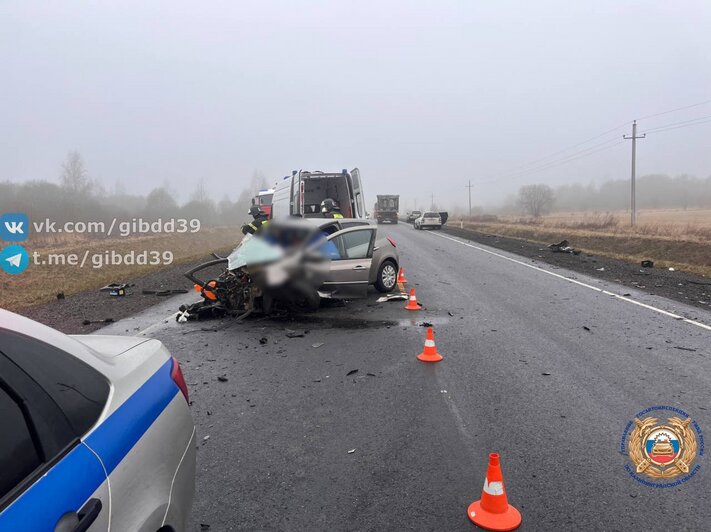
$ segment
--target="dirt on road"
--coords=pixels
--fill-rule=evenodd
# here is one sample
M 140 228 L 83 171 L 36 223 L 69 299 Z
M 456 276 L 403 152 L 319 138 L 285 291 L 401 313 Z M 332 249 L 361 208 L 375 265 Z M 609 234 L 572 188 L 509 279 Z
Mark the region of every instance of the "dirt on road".
M 129 280 L 120 280 L 131 285 L 126 296 L 110 296 L 108 292 L 93 290 L 85 291 L 46 303 L 22 309 L 17 312 L 23 315 L 68 334 L 86 334 L 99 329 L 106 324 L 135 314 L 163 301 L 170 291 L 192 291 L 195 286 L 183 275 L 187 270 L 214 257 L 208 257 L 192 263 L 177 265 Z M 164 296 L 153 294 L 143 294 L 144 290 L 154 292 L 168 292 Z M 219 269 L 215 269 L 214 274 L 219 273 Z M 196 300 L 200 297 L 196 294 Z
M 449 234 L 517 254 L 530 259 L 574 271 L 667 298 L 707 310 L 711 310 L 711 278 L 691 273 L 676 270 L 672 271 L 666 268 L 643 268 L 640 263 L 632 263 L 582 252 L 577 255 L 569 253 L 555 253 L 540 243 L 517 238 L 484 233 L 468 229 L 463 229 L 453 226 L 446 226 L 442 229 Z M 576 247 L 575 239 L 570 239 L 570 246 Z

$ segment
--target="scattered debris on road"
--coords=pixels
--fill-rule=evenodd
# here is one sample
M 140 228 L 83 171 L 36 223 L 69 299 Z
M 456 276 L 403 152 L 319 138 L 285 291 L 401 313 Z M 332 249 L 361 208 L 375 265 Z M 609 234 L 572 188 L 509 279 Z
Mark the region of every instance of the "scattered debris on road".
M 322 342 L 319 342 L 312 344 L 312 347 L 315 348 L 319 348 L 323 346 L 325 344 Z
M 590 328 L 587 326 L 583 326 L 583 329 L 589 332 L 592 332 Z
M 296 331 L 288 329 L 286 329 L 286 336 L 289 338 L 301 338 L 305 336 L 305 333 L 300 333 Z
M 228 380 L 227 376 L 221 375 L 217 377 L 217 380 L 221 382 L 227 382 Z
M 651 260 L 642 260 L 641 262 L 641 266 L 644 268 L 653 268 L 654 266 L 654 262 Z
M 346 376 L 350 376 L 354 374 L 358 373 L 359 370 L 357 369 L 352 369 L 354 370 L 350 370 L 346 375 Z
M 125 283 L 111 283 L 99 289 L 100 292 L 108 292 L 110 296 L 124 296 L 128 294 L 128 288 L 136 285 Z
M 582 252 L 579 250 L 577 250 L 570 246 L 568 240 L 562 240 L 561 242 L 552 244 L 548 246 L 551 251 L 557 253 L 568 253 L 578 255 Z
M 98 324 L 107 323 L 113 323 L 115 319 L 111 318 L 104 318 L 106 319 L 98 320 L 91 320 L 87 319 L 83 320 L 82 325 Z
M 397 293 L 393 294 L 389 294 L 385 296 L 379 297 L 377 300 L 378 303 L 393 301 L 402 300 L 407 300 L 408 298 L 407 294 L 401 293 Z
M 169 295 L 186 294 L 190 292 L 186 289 L 144 289 L 140 292 L 144 295 L 169 296 Z
M 260 344 L 263 345 L 267 344 L 268 340 L 266 337 L 261 337 L 259 341 Z
M 65 298 L 65 294 L 62 292 L 60 292 L 56 294 L 57 301 L 58 300 L 64 300 Z
M 545 376 L 549 376 L 552 374 L 548 372 L 542 372 L 542 375 Z
M 355 448 L 348 451 L 347 452 L 348 454 L 352 454 L 355 453 L 356 449 Z

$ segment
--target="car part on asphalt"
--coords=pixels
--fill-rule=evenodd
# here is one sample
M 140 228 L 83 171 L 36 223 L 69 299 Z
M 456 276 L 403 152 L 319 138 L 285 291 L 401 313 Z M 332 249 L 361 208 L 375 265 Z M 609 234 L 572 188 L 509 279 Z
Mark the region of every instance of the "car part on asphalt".
M 140 292 L 144 295 L 148 295 L 165 296 L 189 293 L 189 290 L 185 289 L 144 289 Z
M 393 294 L 389 294 L 385 296 L 382 296 L 376 300 L 378 303 L 385 302 L 400 300 L 408 300 L 408 298 L 407 294 L 401 293 L 397 293 Z
M 575 249 L 570 246 L 568 240 L 562 240 L 561 242 L 552 244 L 547 247 L 553 252 L 568 253 L 576 255 L 580 255 L 581 251 Z
M 104 318 L 106 319 L 96 320 L 92 320 L 86 319 L 82 321 L 82 325 L 98 324 L 107 323 L 113 323 L 115 319 L 111 318 Z
M 127 289 L 134 285 L 126 283 L 111 283 L 99 289 L 100 292 L 108 292 L 110 296 L 124 296 L 128 294 Z

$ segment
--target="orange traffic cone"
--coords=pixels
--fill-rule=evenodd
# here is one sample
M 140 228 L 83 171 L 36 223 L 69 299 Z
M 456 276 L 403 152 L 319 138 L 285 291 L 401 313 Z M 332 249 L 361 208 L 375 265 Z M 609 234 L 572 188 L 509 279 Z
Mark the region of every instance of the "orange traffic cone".
M 522 521 L 519 511 L 508 503 L 499 462 L 499 455 L 492 452 L 489 456 L 489 462 L 481 499 L 472 503 L 468 508 L 468 517 L 475 524 L 483 529 L 497 531 L 511 531 L 519 527 Z
M 404 268 L 400 267 L 399 274 L 398 273 L 397 283 L 402 283 L 404 284 L 408 282 L 405 277 L 404 270 Z
M 414 288 L 411 288 L 407 305 L 404 307 L 406 310 L 410 310 L 412 311 L 421 309 L 421 307 L 418 303 L 416 297 Z
M 428 327 L 426 339 L 423 352 L 416 357 L 423 362 L 430 362 L 432 363 L 441 361 L 443 358 L 437 351 L 434 340 L 434 335 L 432 327 Z

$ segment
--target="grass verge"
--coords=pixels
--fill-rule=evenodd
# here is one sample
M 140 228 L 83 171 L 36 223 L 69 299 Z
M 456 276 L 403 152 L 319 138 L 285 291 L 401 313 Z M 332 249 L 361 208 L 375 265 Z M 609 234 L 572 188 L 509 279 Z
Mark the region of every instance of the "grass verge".
M 66 264 L 34 264 L 32 260 L 27 270 L 21 274 L 13 276 L 0 273 L 0 308 L 16 310 L 47 302 L 55 298 L 60 291 L 67 296 L 89 290 L 94 290 L 113 282 L 126 282 L 151 272 L 202 259 L 212 252 L 224 252 L 233 248 L 242 236 L 238 228 L 231 227 L 203 229 L 196 234 L 165 234 L 101 240 L 80 240 L 48 246 L 34 247 L 31 241 L 26 247 L 31 256 L 36 252 L 40 261 L 47 261 L 50 255 L 66 257 L 73 254 L 81 261 L 87 251 L 89 255 L 84 266 Z M 122 255 L 133 253 L 138 255 L 144 252 L 172 252 L 173 258 L 171 264 L 113 264 L 96 267 L 90 258 L 94 256 L 104 258 L 107 251 Z

